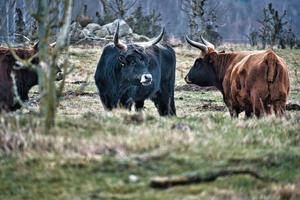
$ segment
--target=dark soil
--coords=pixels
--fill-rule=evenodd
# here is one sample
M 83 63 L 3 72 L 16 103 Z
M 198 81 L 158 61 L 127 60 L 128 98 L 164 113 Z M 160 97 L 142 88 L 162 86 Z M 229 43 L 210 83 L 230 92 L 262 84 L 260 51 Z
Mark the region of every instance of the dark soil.
M 192 84 L 184 84 L 186 85 L 178 86 L 175 88 L 175 91 L 215 91 L 218 89 L 214 87 L 202 87 Z

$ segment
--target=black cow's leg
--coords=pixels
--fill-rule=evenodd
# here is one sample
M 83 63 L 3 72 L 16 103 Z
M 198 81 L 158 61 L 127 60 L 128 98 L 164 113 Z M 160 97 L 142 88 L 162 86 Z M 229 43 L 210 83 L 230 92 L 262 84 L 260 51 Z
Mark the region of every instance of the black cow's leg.
M 174 99 L 174 85 L 171 85 L 171 82 L 166 82 L 170 84 L 163 84 L 161 85 L 161 89 L 157 94 L 157 103 L 155 103 L 156 106 L 160 115 L 163 116 L 172 115 L 176 115 L 176 111 Z
M 100 99 L 104 108 L 105 108 L 105 110 L 111 111 L 113 109 L 117 107 L 117 105 L 114 105 L 116 104 L 112 101 L 111 97 L 110 99 L 107 95 L 100 94 Z
M 161 96 L 162 96 L 159 92 L 154 99 L 153 97 L 153 99 L 154 103 L 158 111 L 161 116 L 164 116 L 168 114 L 167 111 L 167 107 L 165 103 L 164 104 Z
M 172 114 L 170 115 L 176 115 L 176 109 L 175 104 L 174 95 L 171 99 L 171 112 Z
M 172 108 L 172 98 L 167 95 L 162 95 L 162 93 L 158 92 L 155 98 L 151 99 L 154 101 L 155 105 L 158 110 L 159 114 L 162 116 L 172 115 L 176 115 L 176 110 L 174 113 L 174 110 Z
M 133 98 L 125 96 L 126 97 L 123 97 L 121 98 L 119 103 L 121 107 L 123 107 L 131 111 L 132 105 L 133 107 L 134 102 Z
M 135 103 L 135 107 L 136 111 L 141 111 L 144 107 L 144 101 L 138 101 L 136 102 Z

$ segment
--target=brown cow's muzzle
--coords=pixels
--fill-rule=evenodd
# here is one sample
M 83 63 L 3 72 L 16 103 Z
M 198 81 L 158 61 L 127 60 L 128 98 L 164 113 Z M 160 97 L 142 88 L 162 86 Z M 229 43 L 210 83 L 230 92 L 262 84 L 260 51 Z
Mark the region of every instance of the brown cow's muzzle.
M 62 80 L 64 76 L 63 73 L 64 72 L 57 72 L 56 77 L 56 81 L 58 81 Z
M 56 75 L 55 80 L 58 81 L 63 80 L 64 76 L 64 74 L 60 67 L 58 66 L 56 66 Z
M 184 79 L 187 84 L 191 84 L 192 82 L 189 80 L 188 75 L 187 76 L 186 75 Z

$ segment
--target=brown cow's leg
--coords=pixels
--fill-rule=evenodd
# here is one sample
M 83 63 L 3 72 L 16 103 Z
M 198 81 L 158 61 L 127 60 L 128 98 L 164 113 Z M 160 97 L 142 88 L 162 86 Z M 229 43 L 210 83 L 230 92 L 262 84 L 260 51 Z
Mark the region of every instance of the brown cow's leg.
M 235 117 L 238 118 L 240 113 L 241 113 L 240 109 L 235 109 Z
M 257 118 L 260 118 L 262 113 L 261 114 L 261 110 L 259 108 L 255 108 L 255 109 L 254 113 Z
M 251 98 L 253 109 L 253 111 L 256 117 L 258 118 L 262 117 L 262 116 L 264 113 L 264 107 L 263 102 L 259 95 L 257 95 L 254 93 L 251 94 Z
M 264 105 L 264 109 L 267 115 L 271 115 L 272 113 L 272 106 L 270 104 L 266 103 Z
M 253 117 L 252 116 L 252 110 L 248 109 L 250 110 L 245 110 L 245 115 L 246 119 Z
M 238 116 L 237 112 L 233 110 L 234 111 L 230 111 L 230 116 L 233 118 L 238 118 Z
M 286 108 L 285 103 L 285 101 L 276 101 L 274 102 L 273 103 L 273 107 L 276 117 L 283 117 L 285 113 Z
M 233 118 L 238 118 L 240 113 L 240 110 L 235 108 L 231 108 L 229 107 L 230 116 Z

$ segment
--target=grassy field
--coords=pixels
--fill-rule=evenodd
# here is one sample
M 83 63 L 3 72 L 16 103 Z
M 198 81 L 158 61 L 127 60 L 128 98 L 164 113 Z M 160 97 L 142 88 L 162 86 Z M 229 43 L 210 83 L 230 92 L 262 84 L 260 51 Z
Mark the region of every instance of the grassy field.
M 300 111 L 288 110 L 286 119 L 277 119 L 273 116 L 266 118 L 245 120 L 243 115 L 236 119 L 231 119 L 218 91 L 209 89 L 202 89 L 185 85 L 183 78 L 199 52 L 193 49 L 181 48 L 176 49 L 177 55 L 176 103 L 177 117 L 161 118 L 152 103 L 147 101 L 144 112 L 140 113 L 117 110 L 107 113 L 102 106 L 93 79 L 93 75 L 102 50 L 100 47 L 73 47 L 70 54 L 74 72 L 68 77 L 66 87 L 58 108 L 57 125 L 50 136 L 43 134 L 40 119 L 36 116 L 27 112 L 2 115 L 0 117 L 0 199 L 26 199 L 30 200 L 49 199 L 150 199 L 177 199 L 194 200 L 198 199 L 229 200 L 269 200 L 300 199 Z M 220 178 L 212 182 L 175 187 L 165 190 L 152 189 L 149 185 L 150 179 L 155 176 L 178 175 L 194 171 L 208 172 L 219 169 L 252 169 L 265 176 L 276 178 L 279 182 L 264 182 L 245 175 Z M 277 50 L 278 54 L 285 58 L 288 63 L 292 87 L 288 103 L 300 104 L 300 50 Z M 228 45 L 219 49 L 228 51 L 248 49 L 248 47 Z M 34 89 L 31 94 L 31 106 L 37 107 L 36 98 L 37 94 Z

